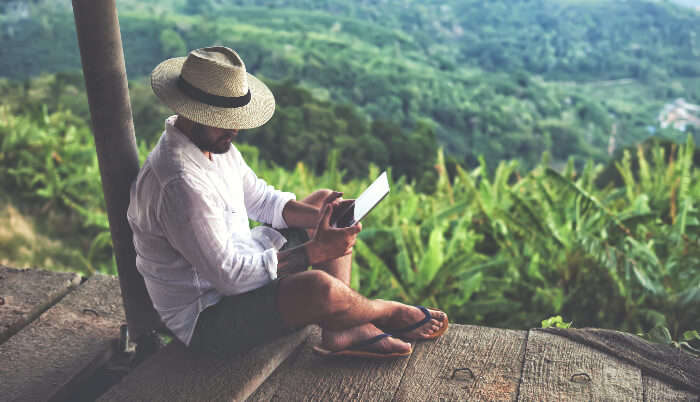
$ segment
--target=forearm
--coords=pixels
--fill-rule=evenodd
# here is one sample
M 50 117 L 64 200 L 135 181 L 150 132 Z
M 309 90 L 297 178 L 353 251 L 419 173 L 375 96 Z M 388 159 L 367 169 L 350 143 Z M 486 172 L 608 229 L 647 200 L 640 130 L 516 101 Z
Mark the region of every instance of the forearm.
M 315 265 L 330 259 L 324 254 L 320 244 L 314 240 L 310 240 L 303 244 L 293 248 L 278 252 L 277 257 L 278 262 L 277 269 L 278 275 L 285 275 L 305 271 L 311 265 Z
M 307 269 L 310 264 L 309 256 L 306 249 L 306 243 L 293 248 L 278 252 L 277 257 L 278 261 L 277 270 L 278 275 L 286 275 L 304 271 Z
M 282 213 L 284 219 L 288 227 L 307 228 L 315 228 L 320 217 L 320 213 L 319 209 L 307 204 L 295 200 L 291 200 L 286 203 Z

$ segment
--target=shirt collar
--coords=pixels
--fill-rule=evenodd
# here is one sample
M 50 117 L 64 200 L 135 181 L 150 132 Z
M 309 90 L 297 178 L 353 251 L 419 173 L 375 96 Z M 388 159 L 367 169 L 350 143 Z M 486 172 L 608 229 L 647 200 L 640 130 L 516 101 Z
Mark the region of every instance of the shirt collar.
M 171 141 L 174 146 L 182 151 L 183 155 L 191 158 L 201 167 L 205 169 L 211 170 L 215 168 L 215 164 L 205 156 L 203 152 L 180 130 L 174 125 L 177 118 L 177 114 L 167 118 L 165 122 L 165 130 L 168 141 Z

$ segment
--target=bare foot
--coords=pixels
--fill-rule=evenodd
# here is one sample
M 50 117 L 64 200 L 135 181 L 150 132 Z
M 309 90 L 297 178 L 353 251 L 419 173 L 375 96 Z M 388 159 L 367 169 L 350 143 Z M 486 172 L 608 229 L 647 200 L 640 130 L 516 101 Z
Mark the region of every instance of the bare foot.
M 390 316 L 375 322 L 378 327 L 389 333 L 409 327 L 425 319 L 425 314 L 419 308 L 392 301 L 384 301 L 390 303 L 394 306 L 394 313 Z M 400 333 L 395 335 L 403 339 L 417 340 L 424 339 L 432 339 L 442 334 L 446 330 L 447 322 L 447 315 L 443 312 L 436 310 L 428 309 L 432 319 L 417 328 L 410 331 Z
M 378 335 L 382 334 L 382 331 L 372 324 L 369 323 L 340 331 L 335 331 L 323 330 L 321 344 L 323 348 L 332 351 L 336 351 L 346 349 L 353 345 Z M 380 353 L 405 353 L 411 351 L 411 345 L 399 339 L 392 337 L 386 337 L 361 349 L 363 350 Z

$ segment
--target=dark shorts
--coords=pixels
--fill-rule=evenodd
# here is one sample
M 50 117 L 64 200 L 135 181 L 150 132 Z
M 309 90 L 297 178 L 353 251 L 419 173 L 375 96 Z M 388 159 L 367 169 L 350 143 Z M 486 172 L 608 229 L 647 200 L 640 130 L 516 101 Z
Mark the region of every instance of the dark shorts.
M 197 352 L 224 357 L 241 352 L 288 334 L 296 330 L 286 326 L 277 308 L 277 291 L 282 278 L 278 278 L 264 286 L 242 294 L 231 296 L 225 296 L 215 305 L 209 307 L 200 313 L 189 348 Z M 284 229 L 279 231 L 288 239 L 282 250 L 302 244 L 309 239 L 304 229 Z

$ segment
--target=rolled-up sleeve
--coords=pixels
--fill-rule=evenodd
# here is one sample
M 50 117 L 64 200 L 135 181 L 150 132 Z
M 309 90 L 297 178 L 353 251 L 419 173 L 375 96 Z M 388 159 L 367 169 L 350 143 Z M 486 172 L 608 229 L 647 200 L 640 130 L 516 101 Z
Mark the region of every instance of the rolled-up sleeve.
M 170 181 L 163 187 L 158 213 L 160 224 L 169 242 L 193 267 L 197 276 L 207 280 L 221 293 L 225 295 L 239 294 L 264 285 L 277 276 L 277 250 L 271 247 L 261 252 L 249 253 L 243 251 L 236 245 L 236 238 L 229 233 L 222 208 L 217 204 L 215 196 L 206 190 L 206 186 L 191 177 L 180 177 Z
M 246 163 L 239 152 L 236 150 L 236 158 L 239 165 L 244 192 L 245 205 L 248 212 L 249 217 L 259 222 L 270 224 L 274 228 L 280 229 L 289 227 L 283 217 L 283 213 L 284 207 L 289 200 L 296 200 L 296 195 L 289 192 L 284 192 L 277 190 L 272 186 L 267 184 L 263 179 L 260 179 Z

